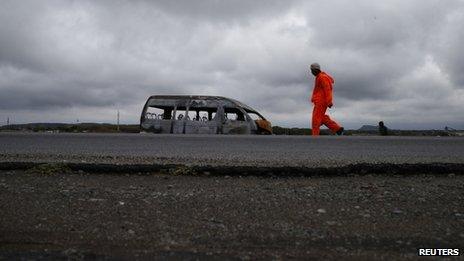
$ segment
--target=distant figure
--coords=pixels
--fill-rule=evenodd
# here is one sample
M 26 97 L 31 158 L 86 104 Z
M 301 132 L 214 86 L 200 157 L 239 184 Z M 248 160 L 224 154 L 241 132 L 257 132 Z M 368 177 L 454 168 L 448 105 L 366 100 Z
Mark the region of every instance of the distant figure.
M 327 109 L 333 107 L 332 94 L 332 87 L 334 80 L 331 76 L 326 73 L 321 71 L 320 65 L 317 63 L 313 63 L 310 67 L 311 72 L 315 77 L 315 82 L 313 91 L 311 101 L 314 105 L 312 117 L 312 135 L 316 136 L 320 134 L 320 126 L 324 124 L 326 126 L 330 129 L 332 133 L 336 133 L 338 135 L 343 135 L 344 128 L 331 119 L 328 115 L 325 114 Z
M 385 126 L 383 121 L 380 121 L 379 124 L 379 131 L 380 135 L 385 136 L 389 135 L 388 134 L 388 128 Z

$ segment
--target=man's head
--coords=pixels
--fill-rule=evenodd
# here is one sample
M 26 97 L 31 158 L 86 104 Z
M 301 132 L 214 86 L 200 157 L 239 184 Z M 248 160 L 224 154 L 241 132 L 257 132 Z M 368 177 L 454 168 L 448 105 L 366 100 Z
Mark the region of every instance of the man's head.
M 320 65 L 318 63 L 314 63 L 310 65 L 310 69 L 312 74 L 315 76 L 317 76 L 321 71 Z

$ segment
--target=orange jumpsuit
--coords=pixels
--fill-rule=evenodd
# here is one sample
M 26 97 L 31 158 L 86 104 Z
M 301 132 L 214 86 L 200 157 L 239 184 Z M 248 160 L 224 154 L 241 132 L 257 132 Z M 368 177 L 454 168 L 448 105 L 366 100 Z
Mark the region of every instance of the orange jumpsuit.
M 314 136 L 319 135 L 320 131 L 320 126 L 323 124 L 327 126 L 333 133 L 337 132 L 341 127 L 327 115 L 325 114 L 328 107 L 332 105 L 332 86 L 335 80 L 329 75 L 324 72 L 320 72 L 315 79 L 315 83 L 311 99 L 311 101 L 314 105 L 312 117 L 312 135 Z

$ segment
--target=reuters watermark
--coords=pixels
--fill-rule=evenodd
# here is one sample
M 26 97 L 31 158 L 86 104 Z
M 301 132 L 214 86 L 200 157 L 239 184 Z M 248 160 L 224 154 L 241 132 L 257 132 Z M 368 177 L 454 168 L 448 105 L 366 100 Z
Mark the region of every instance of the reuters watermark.
M 419 248 L 418 251 L 418 256 L 460 256 L 460 249 L 456 248 Z

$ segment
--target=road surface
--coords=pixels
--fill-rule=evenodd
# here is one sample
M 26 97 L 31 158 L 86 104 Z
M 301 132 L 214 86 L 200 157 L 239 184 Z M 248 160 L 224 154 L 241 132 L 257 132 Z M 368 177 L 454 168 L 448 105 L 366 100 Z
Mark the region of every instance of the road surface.
M 121 134 L 54 134 L 32 133 L 0 133 L 0 162 L 15 161 L 55 161 L 128 164 L 181 164 L 193 166 L 202 166 L 206 165 L 221 166 L 306 167 L 335 167 L 363 163 L 374 164 L 385 163 L 389 164 L 444 163 L 464 164 L 464 138 L 446 137 L 397 137 L 323 136 L 318 137 L 302 136 L 262 136 L 188 135 Z
M 112 259 L 238 260 L 263 259 L 384 260 L 415 259 L 419 248 L 449 248 L 464 251 L 464 139 L 439 137 L 370 137 L 248 136 L 200 136 L 133 134 L 76 134 L 0 133 L 0 259 L 40 260 L 45 259 L 77 260 Z M 163 168 L 146 168 L 146 166 L 168 166 L 168 172 Z

